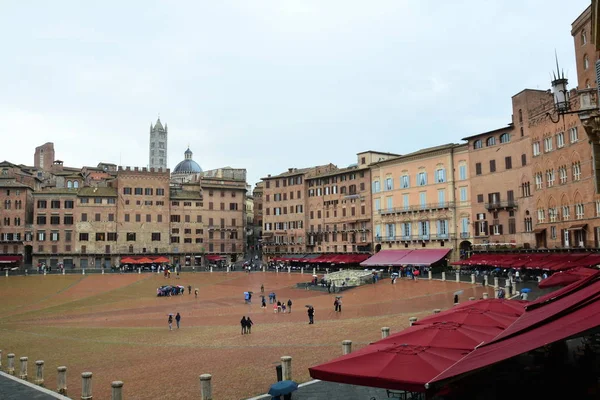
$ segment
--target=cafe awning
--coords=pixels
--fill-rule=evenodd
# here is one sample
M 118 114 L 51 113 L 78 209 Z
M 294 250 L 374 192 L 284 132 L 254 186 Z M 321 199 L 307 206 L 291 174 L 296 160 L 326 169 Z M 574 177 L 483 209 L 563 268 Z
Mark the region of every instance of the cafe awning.
M 384 266 L 394 266 L 401 265 L 400 262 L 403 258 L 414 250 L 382 250 L 377 253 L 371 257 L 360 264 L 360 265 L 365 267 Z
M 421 250 L 414 250 L 401 259 L 402 265 L 413 265 L 428 266 L 439 261 L 445 257 L 449 253 L 450 249 L 425 249 Z
M 222 257 L 219 255 L 207 255 L 206 258 L 206 260 L 211 261 L 218 261 L 222 260 Z
M 3 255 L 5 256 L 0 256 L 0 263 L 16 263 L 21 261 L 22 257 L 21 255 L 15 255 L 11 256 Z

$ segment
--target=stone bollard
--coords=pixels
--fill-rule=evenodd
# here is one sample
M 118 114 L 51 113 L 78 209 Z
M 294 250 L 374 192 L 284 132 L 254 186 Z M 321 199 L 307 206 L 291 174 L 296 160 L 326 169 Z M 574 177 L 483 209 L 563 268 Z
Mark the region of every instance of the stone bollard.
M 15 375 L 15 354 L 13 353 L 9 353 L 7 356 L 7 373 L 11 375 Z
M 469 297 L 469 301 L 474 301 L 475 299 L 475 297 Z
M 442 273 L 442 281 L 446 281 L 446 273 L 444 270 Z
M 46 276 L 47 275 L 47 271 L 45 270 L 44 269 L 43 276 Z
M 517 285 L 516 281 L 513 281 L 512 284 L 512 293 L 513 295 L 517 294 Z
M 82 380 L 82 391 L 81 400 L 91 400 L 93 399 L 92 392 L 92 375 L 94 375 L 90 372 L 85 372 L 81 374 Z
M 210 266 L 210 271 L 212 274 L 213 270 L 213 266 Z
M 85 269 L 82 269 L 82 275 L 85 275 Z
M 288 273 L 291 273 L 291 267 L 289 266 L 287 267 Z
M 435 314 L 439 314 L 441 311 L 441 309 L 434 309 L 433 312 Z
M 265 272 L 266 272 L 266 268 L 263 264 L 262 271 Z
M 418 318 L 417 320 L 417 317 L 410 317 L 409 319 L 409 323 L 410 325 L 408 326 L 413 326 L 414 323 L 417 322 Z
M 313 267 L 313 275 L 316 275 L 316 267 Z
M 25 269 L 25 276 L 28 276 L 28 269 Z
M 346 340 L 342 341 L 342 351 L 343 355 L 350 354 L 352 350 L 352 341 L 350 340 Z
M 226 272 L 229 273 L 230 272 L 230 268 L 228 265 L 227 268 Z
M 487 299 L 489 298 L 489 294 L 486 292 L 484 293 L 483 294 L 483 299 Z
M 8 268 L 5 272 L 5 276 L 8 277 L 9 275 L 9 273 Z
M 105 274 L 105 270 L 103 268 L 101 274 Z
M 509 298 L 511 295 L 511 288 L 513 288 L 509 285 L 511 284 L 507 284 L 507 286 L 505 288 L 505 296 L 508 296 L 505 298 Z
M 141 268 L 138 268 L 138 274 L 141 274 Z
M 460 282 L 460 273 L 458 272 L 455 273 L 455 278 L 456 282 Z
M 387 338 L 390 334 L 390 327 L 382 327 L 381 329 L 381 333 L 382 339 L 385 338 Z
M 292 357 L 290 356 L 282 356 L 281 358 L 282 372 L 282 379 L 285 380 L 292 380 Z
M 428 279 L 430 280 L 434 279 L 432 277 L 432 272 L 430 269 L 428 272 Z
M 301 267 L 301 274 L 304 274 L 304 267 Z
M 62 270 L 62 275 L 65 275 L 65 269 Z
M 542 281 L 542 277 L 541 276 L 537 276 L 537 281 L 538 283 Z
M 212 375 L 210 374 L 203 374 L 201 375 L 200 375 L 201 397 L 202 400 L 211 400 L 213 399 L 212 394 L 212 381 L 211 383 Z
M 484 275 L 484 286 L 488 286 L 489 285 L 488 278 L 489 280 L 488 275 Z
M 20 372 L 19 377 L 20 379 L 27 380 L 28 376 L 27 370 L 28 364 L 28 357 L 20 357 Z
M 59 366 L 57 369 L 58 374 L 57 375 L 57 392 L 62 395 L 67 396 L 67 375 L 66 377 L 67 367 L 65 366 Z
M 494 287 L 497 288 L 499 287 L 499 279 L 498 277 L 494 277 Z
M 122 392 L 123 384 L 125 384 L 121 381 L 114 381 L 111 383 L 112 391 L 111 396 L 111 400 L 122 400 L 123 398 Z
M 475 284 L 476 282 L 475 278 L 475 274 L 471 274 L 471 284 Z
M 34 382 L 35 384 L 40 386 L 44 386 L 43 369 L 44 371 L 44 361 L 42 360 L 37 360 L 36 363 L 36 377 Z

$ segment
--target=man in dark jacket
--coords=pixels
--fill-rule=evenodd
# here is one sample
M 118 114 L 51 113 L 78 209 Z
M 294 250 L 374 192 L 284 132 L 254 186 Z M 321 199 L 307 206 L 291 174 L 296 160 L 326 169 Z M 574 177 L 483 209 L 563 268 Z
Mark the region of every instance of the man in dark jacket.
M 292 303 L 291 299 L 288 299 L 287 304 L 289 311 L 290 314 L 292 310 Z
M 314 315 L 315 311 L 313 307 L 312 306 L 308 308 L 307 312 L 309 319 L 309 324 L 314 324 Z

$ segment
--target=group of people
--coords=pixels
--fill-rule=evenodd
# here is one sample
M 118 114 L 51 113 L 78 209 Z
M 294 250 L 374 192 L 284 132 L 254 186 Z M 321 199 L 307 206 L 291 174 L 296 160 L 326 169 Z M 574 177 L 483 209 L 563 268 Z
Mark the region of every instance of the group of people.
M 287 303 L 287 307 L 285 302 L 277 301 L 273 306 L 274 313 L 286 313 L 286 311 L 290 313 L 291 313 L 292 309 L 292 303 L 291 299 L 288 299 Z M 264 301 L 264 296 L 263 298 L 263 304 L 261 307 L 265 309 L 266 305 Z
M 250 317 L 251 316 L 243 316 L 240 322 L 241 324 L 241 334 L 251 334 L 251 329 L 253 324 L 254 324 Z

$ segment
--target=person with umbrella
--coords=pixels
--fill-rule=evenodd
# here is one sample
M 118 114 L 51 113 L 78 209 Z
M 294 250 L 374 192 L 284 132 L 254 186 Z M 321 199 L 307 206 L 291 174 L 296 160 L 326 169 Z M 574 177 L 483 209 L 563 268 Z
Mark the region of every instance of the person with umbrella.
M 309 324 L 314 324 L 314 317 L 315 311 L 313 306 L 311 305 L 306 305 L 307 309 L 308 308 L 307 312 L 309 319 Z

